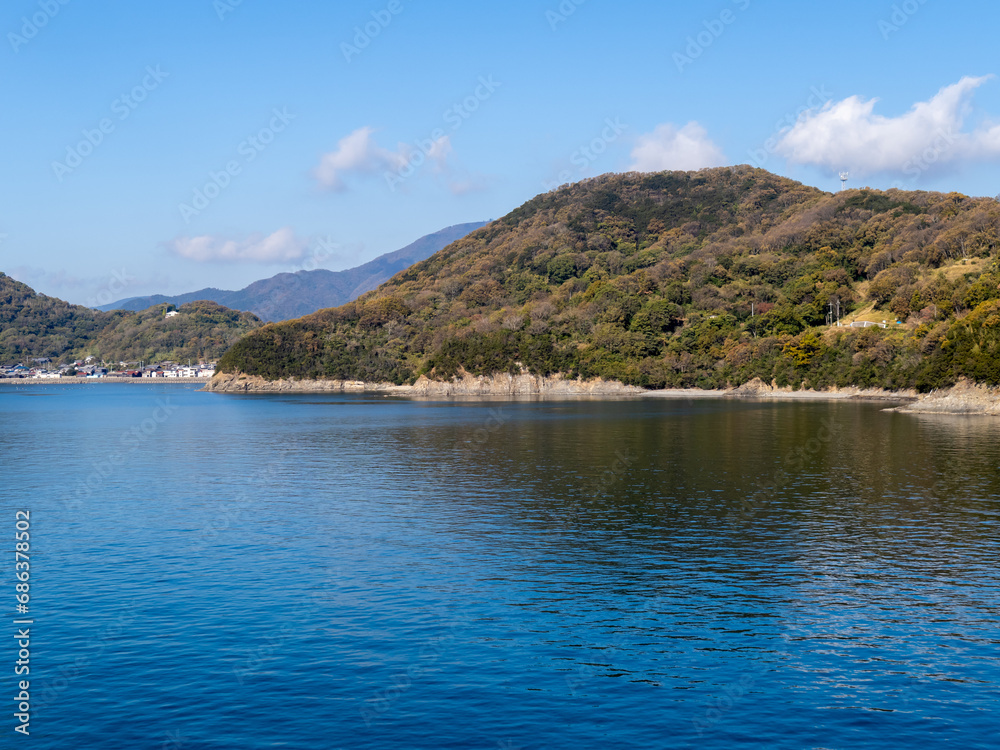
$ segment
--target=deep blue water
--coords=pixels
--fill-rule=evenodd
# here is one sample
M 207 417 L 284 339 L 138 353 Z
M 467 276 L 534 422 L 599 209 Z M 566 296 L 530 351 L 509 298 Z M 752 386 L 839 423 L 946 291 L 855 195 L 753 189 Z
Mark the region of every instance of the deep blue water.
M 379 748 L 996 748 L 1000 697 L 1000 422 L 983 418 L 922 417 L 884 413 L 879 404 L 698 401 L 433 402 L 366 396 L 207 394 L 185 385 L 0 386 L 4 613 L 0 687 L 7 698 L 0 748 Z M 14 733 L 14 513 L 31 511 L 31 737 Z

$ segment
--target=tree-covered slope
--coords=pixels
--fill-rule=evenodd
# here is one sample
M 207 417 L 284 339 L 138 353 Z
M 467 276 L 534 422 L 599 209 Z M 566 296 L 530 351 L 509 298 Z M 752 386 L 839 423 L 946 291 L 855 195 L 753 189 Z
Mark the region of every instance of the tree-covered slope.
M 230 309 L 209 301 L 196 301 L 176 307 L 177 316 L 164 317 L 165 306 L 157 306 L 139 313 L 126 313 L 117 321 L 106 327 L 90 346 L 92 353 L 110 362 L 142 360 L 148 362 L 169 360 L 177 362 L 215 360 L 230 346 L 246 334 L 261 326 L 263 322 L 253 314 Z
M 0 273 L 0 364 L 26 363 L 36 358 L 49 358 L 56 362 L 92 356 L 110 362 L 210 360 L 219 357 L 233 342 L 262 324 L 256 316 L 227 309 L 211 302 L 196 302 L 181 306 L 178 315 L 165 318 L 166 306 L 157 306 L 139 313 L 101 312 L 36 293 L 28 286 Z
M 13 364 L 33 358 L 47 357 L 55 360 L 78 349 L 82 342 L 91 340 L 117 316 L 107 313 L 99 313 L 81 306 L 72 305 L 61 300 L 36 293 L 26 285 L 0 273 L 0 364 Z
M 463 370 L 476 374 L 513 371 L 613 379 L 649 387 L 735 385 L 756 377 L 798 386 L 863 385 L 935 387 L 967 374 L 988 382 L 999 382 L 993 362 L 1000 351 L 1000 273 L 995 260 L 1000 236 L 1000 203 L 953 194 L 868 190 L 829 194 L 746 166 L 682 173 L 608 175 L 544 194 L 405 271 L 358 301 L 293 321 L 266 326 L 237 343 L 220 361 L 220 369 L 274 378 L 293 376 L 409 382 L 421 374 L 446 379 Z M 889 328 L 847 328 L 828 325 L 828 315 L 889 322 Z

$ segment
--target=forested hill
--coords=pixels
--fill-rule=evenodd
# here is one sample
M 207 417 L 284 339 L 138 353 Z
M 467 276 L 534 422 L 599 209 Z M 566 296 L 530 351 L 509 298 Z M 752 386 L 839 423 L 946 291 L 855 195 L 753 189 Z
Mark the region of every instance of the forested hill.
M 987 383 L 1000 383 L 1000 271 L 996 263 L 1000 232 L 1000 205 L 994 199 L 925 192 L 851 190 L 832 195 L 748 166 L 679 173 L 607 175 L 544 194 L 405 271 L 353 303 L 255 331 L 227 351 L 219 369 L 275 378 L 288 376 L 407 382 L 422 374 L 445 380 L 464 370 L 476 375 L 526 369 L 534 373 L 606 378 L 651 387 L 738 385 L 755 377 L 783 385 L 916 387 L 924 389 L 950 384 L 963 375 Z M 878 324 L 867 328 L 846 327 L 863 321 Z
M 26 285 L 0 273 L 0 365 L 27 364 L 34 358 L 48 358 L 57 363 L 92 356 L 110 362 L 214 360 L 241 336 L 263 324 L 252 314 L 230 310 L 211 302 L 196 302 L 180 306 L 177 316 L 166 318 L 164 312 L 174 306 L 160 305 L 138 313 L 97 311 L 37 293 Z

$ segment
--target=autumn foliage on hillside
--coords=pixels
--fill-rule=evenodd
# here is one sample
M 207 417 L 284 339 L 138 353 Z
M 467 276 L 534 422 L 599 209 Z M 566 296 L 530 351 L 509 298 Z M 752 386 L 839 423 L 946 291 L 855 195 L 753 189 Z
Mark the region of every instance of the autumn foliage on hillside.
M 864 190 L 830 194 L 746 166 L 679 173 L 608 175 L 546 193 L 402 273 L 354 303 L 255 331 L 228 350 L 219 368 L 274 378 L 295 376 L 409 383 L 421 374 L 444 380 L 460 373 L 528 372 L 612 379 L 652 388 L 737 385 L 756 377 L 783 385 L 823 387 L 852 385 L 933 388 L 967 375 L 991 383 L 1000 382 L 994 362 L 1000 340 L 1000 270 L 995 261 L 1000 239 L 1000 203 L 953 194 Z M 888 328 L 837 328 L 835 321 L 860 315 L 869 321 L 888 321 Z

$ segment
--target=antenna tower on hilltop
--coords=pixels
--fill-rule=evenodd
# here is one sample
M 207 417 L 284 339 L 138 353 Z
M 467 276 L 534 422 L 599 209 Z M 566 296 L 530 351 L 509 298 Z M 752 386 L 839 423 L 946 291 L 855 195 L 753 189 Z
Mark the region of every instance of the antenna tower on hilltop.
M 840 173 L 840 177 L 842 184 L 841 191 L 846 190 L 846 186 L 849 176 L 849 172 L 845 171 Z

